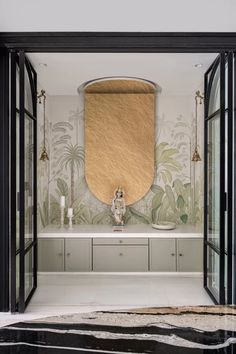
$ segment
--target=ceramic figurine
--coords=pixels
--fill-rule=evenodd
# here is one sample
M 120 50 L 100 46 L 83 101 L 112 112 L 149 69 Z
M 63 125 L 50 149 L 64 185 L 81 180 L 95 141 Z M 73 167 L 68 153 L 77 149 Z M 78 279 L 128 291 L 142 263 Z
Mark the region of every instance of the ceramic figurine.
M 118 187 L 115 192 L 114 197 L 114 198 L 112 201 L 111 211 L 112 211 L 114 223 L 114 226 L 123 226 L 124 224 L 124 215 L 126 211 L 124 196 L 124 192 L 122 188 L 120 187 Z

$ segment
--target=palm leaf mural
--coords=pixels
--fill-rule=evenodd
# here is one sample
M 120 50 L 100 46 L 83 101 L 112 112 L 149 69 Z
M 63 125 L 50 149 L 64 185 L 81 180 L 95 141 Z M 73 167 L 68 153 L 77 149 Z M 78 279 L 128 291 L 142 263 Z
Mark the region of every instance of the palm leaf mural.
M 162 187 L 161 187 L 157 185 L 153 185 L 151 188 L 151 189 L 155 194 L 152 200 L 152 222 L 155 223 L 157 219 L 157 213 L 159 208 L 161 207 L 162 201 L 163 196 L 165 192 Z
M 202 217 L 201 203 L 202 199 L 202 189 L 200 177 L 194 185 L 190 178 L 190 148 L 192 127 L 183 116 L 179 115 L 176 119 L 176 124 L 173 124 L 173 119 L 168 121 L 163 118 L 162 126 L 157 137 L 158 142 L 155 147 L 155 180 L 149 192 L 142 200 L 135 204 L 126 208 L 125 224 L 148 223 L 167 220 L 179 223 L 185 223 L 195 221 L 201 221 Z M 61 121 L 50 125 L 50 178 L 48 177 L 48 185 L 52 182 L 50 189 L 50 216 L 44 192 L 42 187 L 42 201 L 39 207 L 40 220 L 42 225 L 47 224 L 47 220 L 54 222 L 60 222 L 60 195 L 66 195 L 66 207 L 71 206 L 74 210 L 74 222 L 80 224 L 110 224 L 112 221 L 110 207 L 93 198 L 88 188 L 84 175 L 84 157 L 83 138 L 79 144 L 78 140 L 84 123 L 83 119 L 84 115 L 83 109 L 68 109 L 68 116 L 65 121 Z
M 172 172 L 180 172 L 182 168 L 182 166 L 176 159 L 180 151 L 176 148 L 172 148 L 168 143 L 164 142 L 161 143 L 155 146 L 155 164 L 156 176 L 158 180 L 163 180 L 164 184 L 169 183 L 171 183 L 173 178 Z
M 52 125 L 51 132 L 52 137 L 50 147 L 51 145 L 51 155 L 52 157 L 51 162 L 51 166 L 52 170 L 51 171 L 50 182 L 55 180 L 54 179 L 59 175 L 61 175 L 62 171 L 62 169 L 59 163 L 59 159 L 60 159 L 64 151 L 65 146 L 67 146 L 70 142 L 72 138 L 71 133 L 73 130 L 73 125 L 68 122 L 64 121 L 62 122 L 58 122 Z
M 133 207 L 130 206 L 129 209 L 129 211 L 134 218 L 140 223 L 149 224 L 151 223 L 151 218 L 148 216 L 140 212 Z
M 38 207 L 38 211 L 40 218 L 41 225 L 44 227 L 49 224 L 49 211 L 48 204 L 49 206 L 48 199 L 49 197 L 47 192 L 44 201 L 43 199 L 42 206 L 39 202 Z
M 101 212 L 94 216 L 92 220 L 92 224 L 107 224 L 111 223 L 112 218 L 112 214 L 110 208 L 108 207 L 106 207 L 104 211 Z
M 84 204 L 83 201 L 78 198 L 77 198 L 72 205 L 74 213 L 74 222 L 77 224 L 92 224 L 93 222 L 93 218 L 92 213 L 89 207 Z
M 190 183 L 183 184 L 179 179 L 173 180 L 173 186 L 166 184 L 164 189 L 160 186 L 156 185 L 152 186 L 152 190 L 154 194 L 152 201 L 152 222 L 156 223 L 162 221 L 172 221 L 178 223 L 186 223 L 193 218 L 194 221 L 200 221 L 200 217 L 199 198 L 196 199 L 194 212 L 192 210 L 192 204 L 191 206 L 193 188 L 192 190 Z M 193 213 L 197 214 L 195 219 L 193 217 Z
M 69 189 L 67 184 L 65 180 L 61 178 L 57 178 L 57 187 L 56 191 L 59 197 L 62 196 L 68 197 L 69 193 Z
M 60 204 L 57 198 L 55 198 L 51 193 L 50 198 L 50 222 L 53 223 L 59 223 L 60 219 Z
M 59 159 L 58 161 L 61 167 L 66 169 L 66 171 L 69 167 L 70 171 L 70 189 L 71 193 L 70 200 L 72 206 L 75 199 L 75 192 L 74 194 L 75 186 L 75 171 L 77 168 L 77 172 L 82 165 L 83 165 L 84 161 L 84 149 L 80 146 L 76 144 L 74 145 L 70 143 L 65 146 L 63 153 Z
M 70 121 L 72 121 L 75 127 L 75 130 L 76 144 L 78 144 L 79 128 L 80 122 L 82 122 L 84 117 L 84 109 L 82 108 L 81 110 L 78 108 L 75 110 L 70 111 L 70 115 L 68 119 Z

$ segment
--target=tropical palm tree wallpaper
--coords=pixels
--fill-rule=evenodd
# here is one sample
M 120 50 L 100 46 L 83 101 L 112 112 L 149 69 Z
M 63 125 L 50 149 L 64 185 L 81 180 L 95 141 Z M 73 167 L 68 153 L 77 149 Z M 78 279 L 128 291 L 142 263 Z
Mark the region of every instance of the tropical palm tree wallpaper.
M 157 111 L 156 124 L 155 173 L 153 184 L 150 190 L 142 200 L 127 208 L 125 219 L 126 223 L 149 223 L 166 220 L 178 223 L 200 223 L 202 219 L 203 191 L 203 162 L 193 163 L 191 159 L 193 148 L 194 127 L 193 122 L 194 102 L 191 95 L 186 97 L 166 97 L 162 99 L 162 103 Z M 83 107 L 79 107 L 79 99 L 75 96 L 54 96 L 52 100 L 48 97 L 46 117 L 47 121 L 47 142 L 50 160 L 46 162 L 38 162 L 38 198 L 39 228 L 43 227 L 50 223 L 60 224 L 60 198 L 63 194 L 66 198 L 66 207 L 74 207 L 74 224 L 111 224 L 110 208 L 95 198 L 88 188 L 84 175 L 84 130 Z M 40 124 L 39 131 L 39 153 L 41 150 L 43 133 L 41 116 L 43 112 L 38 112 Z M 201 139 L 199 147 L 202 153 L 202 144 Z M 69 222 L 65 216 L 65 223 Z

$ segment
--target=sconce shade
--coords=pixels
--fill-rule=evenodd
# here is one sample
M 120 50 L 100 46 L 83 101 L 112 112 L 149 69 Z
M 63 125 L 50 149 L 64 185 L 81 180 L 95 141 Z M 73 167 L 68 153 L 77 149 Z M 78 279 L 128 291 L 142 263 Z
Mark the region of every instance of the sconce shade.
M 201 158 L 199 153 L 197 149 L 196 148 L 193 154 L 192 159 L 193 162 L 197 162 L 201 161 Z
M 41 154 L 40 159 L 41 161 L 45 161 L 49 160 L 49 158 L 45 147 L 44 147 Z

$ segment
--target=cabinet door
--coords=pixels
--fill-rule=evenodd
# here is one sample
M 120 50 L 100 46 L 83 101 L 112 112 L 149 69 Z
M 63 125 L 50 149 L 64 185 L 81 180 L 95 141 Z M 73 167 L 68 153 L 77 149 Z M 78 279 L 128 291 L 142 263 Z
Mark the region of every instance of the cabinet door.
M 82 272 L 91 271 L 92 267 L 91 265 L 92 261 L 91 262 L 92 254 L 92 244 L 91 239 L 66 239 L 65 242 L 65 269 L 66 271 L 77 272 Z
M 199 239 L 178 239 L 177 244 L 177 249 L 178 255 L 177 259 L 178 271 L 183 272 L 201 272 L 203 269 L 203 240 Z
M 38 242 L 38 270 L 44 272 L 57 272 L 64 271 L 64 239 L 39 239 Z
M 93 248 L 93 270 L 97 272 L 139 272 L 148 271 L 148 246 L 135 245 L 133 246 L 129 245 L 125 246 L 113 245 L 95 245 Z
M 175 239 L 150 239 L 150 271 L 163 272 L 175 272 L 176 270 L 176 243 Z

